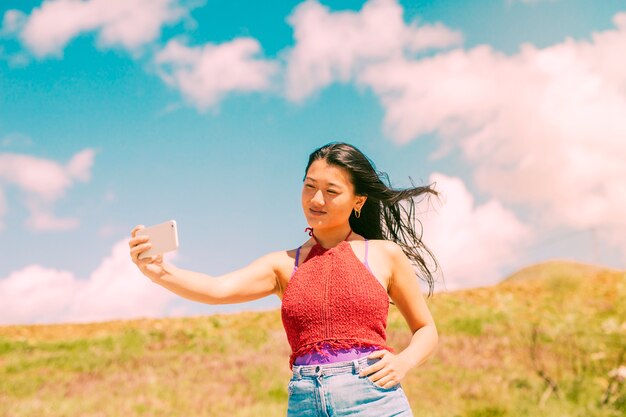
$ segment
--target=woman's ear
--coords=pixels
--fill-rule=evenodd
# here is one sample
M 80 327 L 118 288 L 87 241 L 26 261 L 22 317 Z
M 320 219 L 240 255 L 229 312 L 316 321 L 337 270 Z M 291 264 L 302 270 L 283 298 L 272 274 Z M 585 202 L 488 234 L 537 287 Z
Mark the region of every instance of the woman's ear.
M 359 196 L 357 199 L 357 204 L 360 210 L 362 208 L 366 201 L 367 197 L 368 196 Z

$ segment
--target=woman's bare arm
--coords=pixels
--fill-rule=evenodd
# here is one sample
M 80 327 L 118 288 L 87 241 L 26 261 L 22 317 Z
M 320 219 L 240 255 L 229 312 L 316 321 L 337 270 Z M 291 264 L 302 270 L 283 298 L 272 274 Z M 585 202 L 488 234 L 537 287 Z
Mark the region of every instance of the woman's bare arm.
M 391 270 L 391 279 L 388 293 L 405 319 L 413 335 L 408 346 L 397 354 L 392 353 L 385 349 L 379 350 L 368 355 L 369 358 L 381 358 L 381 360 L 361 370 L 360 375 L 366 376 L 377 385 L 384 388 L 390 388 L 400 382 L 412 368 L 425 362 L 435 349 L 438 343 L 438 333 L 432 316 L 428 308 L 414 272 L 408 259 L 399 245 L 391 241 L 384 241 L 384 247 Z
M 162 264 L 166 274 L 152 281 L 181 296 L 188 299 L 208 304 L 230 304 L 241 303 L 265 297 L 275 293 L 277 288 L 277 277 L 275 271 L 275 263 L 278 253 L 270 253 L 259 258 L 243 268 L 217 277 L 210 276 L 205 274 L 179 268 L 167 263 Z
M 423 295 L 417 278 L 408 259 L 400 246 L 390 241 L 387 247 L 392 259 L 392 275 L 389 294 L 406 321 L 413 335 L 409 344 L 400 354 L 408 359 L 411 367 L 420 365 L 432 354 L 438 343 L 438 333 L 434 320 Z
M 191 300 L 209 304 L 229 304 L 240 303 L 257 299 L 276 293 L 280 290 L 276 272 L 283 252 L 272 252 L 257 259 L 245 267 L 235 271 L 216 277 L 180 268 L 168 263 L 163 262 L 163 255 L 157 255 L 139 259 L 139 255 L 151 247 L 148 236 L 136 236 L 137 231 L 143 228 L 143 225 L 138 225 L 132 230 L 129 242 L 131 259 L 137 266 L 142 273 L 154 282 L 183 297 Z

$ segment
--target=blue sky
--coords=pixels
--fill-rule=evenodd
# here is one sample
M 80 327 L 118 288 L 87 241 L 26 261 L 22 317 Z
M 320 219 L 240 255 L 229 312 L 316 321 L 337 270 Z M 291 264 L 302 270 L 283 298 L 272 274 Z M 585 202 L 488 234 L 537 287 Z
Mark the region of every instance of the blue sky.
M 348 141 L 362 150 L 399 187 L 436 181 L 448 202 L 425 220 L 425 239 L 440 256 L 448 290 L 493 284 L 524 265 L 560 257 L 624 268 L 626 227 L 621 214 L 626 208 L 624 158 L 626 83 L 621 56 L 626 48 L 626 9 L 622 1 L 351 1 L 263 2 L 158 0 L 153 2 L 92 0 L 84 2 L 3 1 L 0 51 L 0 324 L 102 320 L 125 317 L 183 315 L 279 307 L 277 296 L 232 306 L 206 306 L 177 298 L 138 275 L 124 247 L 133 226 L 177 219 L 181 246 L 171 259 L 178 266 L 215 276 L 237 269 L 269 251 L 294 248 L 308 238 L 300 205 L 300 186 L 309 152 L 330 141 Z

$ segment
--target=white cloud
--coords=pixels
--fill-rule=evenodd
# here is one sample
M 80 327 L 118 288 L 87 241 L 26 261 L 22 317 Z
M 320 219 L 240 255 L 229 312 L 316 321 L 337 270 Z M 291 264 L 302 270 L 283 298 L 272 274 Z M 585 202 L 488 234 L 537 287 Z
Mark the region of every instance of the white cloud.
M 26 21 L 26 16 L 22 11 L 12 9 L 5 12 L 2 22 L 2 26 L 0 30 L 0 36 L 9 36 L 17 34 L 21 30 L 24 25 Z
M 47 269 L 37 265 L 32 265 L 10 274 L 7 278 L 0 280 L 0 296 L 1 300 L 0 307 L 0 324 L 17 324 L 37 322 L 48 320 L 53 322 L 58 320 L 62 313 L 62 309 L 69 304 L 73 294 L 74 278 L 72 274 L 66 271 L 59 271 L 51 269 Z
M 420 216 L 425 231 L 424 242 L 440 264 L 445 280 L 445 290 L 493 285 L 503 278 L 504 268 L 525 263 L 523 257 L 524 249 L 532 237 L 531 229 L 522 223 L 513 212 L 503 207 L 501 203 L 494 199 L 480 205 L 476 205 L 472 196 L 460 179 L 434 172 L 429 179 L 429 183 L 436 182 L 435 189 L 441 193 L 442 206 L 435 211 L 426 212 Z
M 130 259 L 128 242 L 126 238 L 114 244 L 112 251 L 90 275 L 87 279 L 78 279 L 73 273 L 43 267 L 39 265 L 30 265 L 0 280 L 0 324 L 52 323 L 57 322 L 90 322 L 117 319 L 160 316 L 174 297 L 174 294 L 152 282 L 140 272 Z M 166 262 L 174 261 L 176 253 L 165 255 Z
M 30 196 L 25 199 L 24 203 L 30 212 L 30 216 L 26 221 L 26 225 L 30 230 L 47 231 L 60 231 L 78 228 L 80 222 L 78 218 L 58 218 L 53 214 L 51 205 L 33 196 Z
M 24 23 L 20 36 L 21 40 L 36 56 L 61 55 L 64 48 L 71 40 L 85 32 L 96 32 L 98 36 L 98 43 L 100 47 L 120 46 L 129 50 L 134 51 L 159 37 L 162 26 L 178 22 L 187 15 L 187 10 L 178 4 L 178 0 L 90 0 L 86 1 L 66 0 L 49 0 L 33 10 Z M 13 17 L 9 17 L 5 14 L 4 20 L 14 21 Z
M 63 196 L 67 190 L 73 186 L 76 181 L 86 182 L 90 180 L 95 153 L 94 149 L 85 149 L 75 154 L 67 164 L 63 165 L 55 161 L 16 153 L 0 153 L 0 186 L 5 185 L 14 186 L 21 190 L 24 197 L 24 203 L 30 212 L 31 216 L 27 221 L 27 226 L 35 230 L 63 230 L 77 227 L 80 220 L 73 218 L 57 219 L 52 213 L 53 203 Z
M 79 152 L 73 156 L 66 166 L 66 171 L 70 177 L 84 182 L 89 181 L 91 177 L 91 168 L 93 164 L 94 151 L 90 149 L 86 149 L 80 152 Z
M 332 12 L 326 7 L 314 0 L 308 0 L 298 6 L 288 20 L 293 27 L 296 44 L 286 57 L 288 63 L 286 77 L 288 97 L 293 100 L 302 100 L 316 90 L 337 80 L 348 81 L 359 68 L 368 63 L 396 58 L 434 48 L 443 48 L 462 43 L 462 36 L 460 32 L 453 31 L 440 24 L 418 26 L 416 22 L 405 24 L 403 17 L 403 8 L 394 0 L 372 0 L 366 3 L 360 12 Z
M 425 39 L 416 26 L 403 24 L 401 7 L 393 0 L 369 1 L 360 12 L 332 12 L 315 1 L 308 1 L 298 6 L 290 18 L 297 42 L 288 56 L 287 78 L 288 96 L 297 101 L 334 81 L 350 82 L 373 89 L 385 108 L 385 130 L 396 142 L 406 143 L 427 134 L 437 134 L 442 144 L 432 157 L 440 157 L 458 147 L 472 166 L 474 181 L 479 190 L 510 206 L 527 211 L 534 224 L 544 232 L 562 226 L 581 230 L 600 228 L 606 241 L 621 247 L 626 255 L 626 235 L 623 228 L 623 214 L 626 210 L 626 100 L 626 55 L 615 52 L 626 50 L 626 12 L 614 15 L 615 29 L 592 34 L 591 41 L 568 39 L 545 49 L 524 43 L 517 54 L 505 55 L 484 44 L 468 50 L 458 48 L 425 56 L 411 55 L 407 38 Z M 458 44 L 462 37 L 441 25 L 430 38 L 441 42 L 425 41 L 425 46 L 440 48 Z
M 615 29 L 593 34 L 591 41 L 567 40 L 544 49 L 525 44 L 518 53 L 508 56 L 495 51 L 490 46 L 479 46 L 470 50 L 457 49 L 419 60 L 400 58 L 370 65 L 358 74 L 358 82 L 373 89 L 385 107 L 385 125 L 389 134 L 398 142 L 407 142 L 428 133 L 436 133 L 443 143 L 439 156 L 457 146 L 474 168 L 474 180 L 478 188 L 507 204 L 530 210 L 541 229 L 562 226 L 580 229 L 602 227 L 609 230 L 604 238 L 626 251 L 626 235 L 623 228 L 623 220 L 626 209 L 626 89 L 626 55 L 616 52 L 626 50 L 626 12 L 614 16 Z
M 247 92 L 268 90 L 271 86 L 270 79 L 277 69 L 277 65 L 272 61 L 254 58 L 261 50 L 260 44 L 253 38 L 239 38 L 232 41 L 217 45 L 208 44 L 198 47 L 190 47 L 177 40 L 170 41 L 155 57 L 159 75 L 167 84 L 180 90 L 187 100 L 200 110 L 204 110 L 217 104 L 225 94 L 233 92 Z

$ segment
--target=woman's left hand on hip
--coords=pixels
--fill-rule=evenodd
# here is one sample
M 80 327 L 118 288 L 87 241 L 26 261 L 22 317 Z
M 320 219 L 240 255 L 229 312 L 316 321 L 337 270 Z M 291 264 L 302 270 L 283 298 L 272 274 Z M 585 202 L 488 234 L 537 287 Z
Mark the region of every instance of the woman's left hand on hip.
M 392 353 L 387 350 L 378 350 L 368 355 L 368 359 L 382 358 L 378 361 L 370 366 L 364 368 L 360 371 L 359 376 L 369 376 L 371 374 L 371 381 L 383 388 L 390 388 L 399 383 L 405 376 L 410 369 L 409 364 L 399 355 Z

